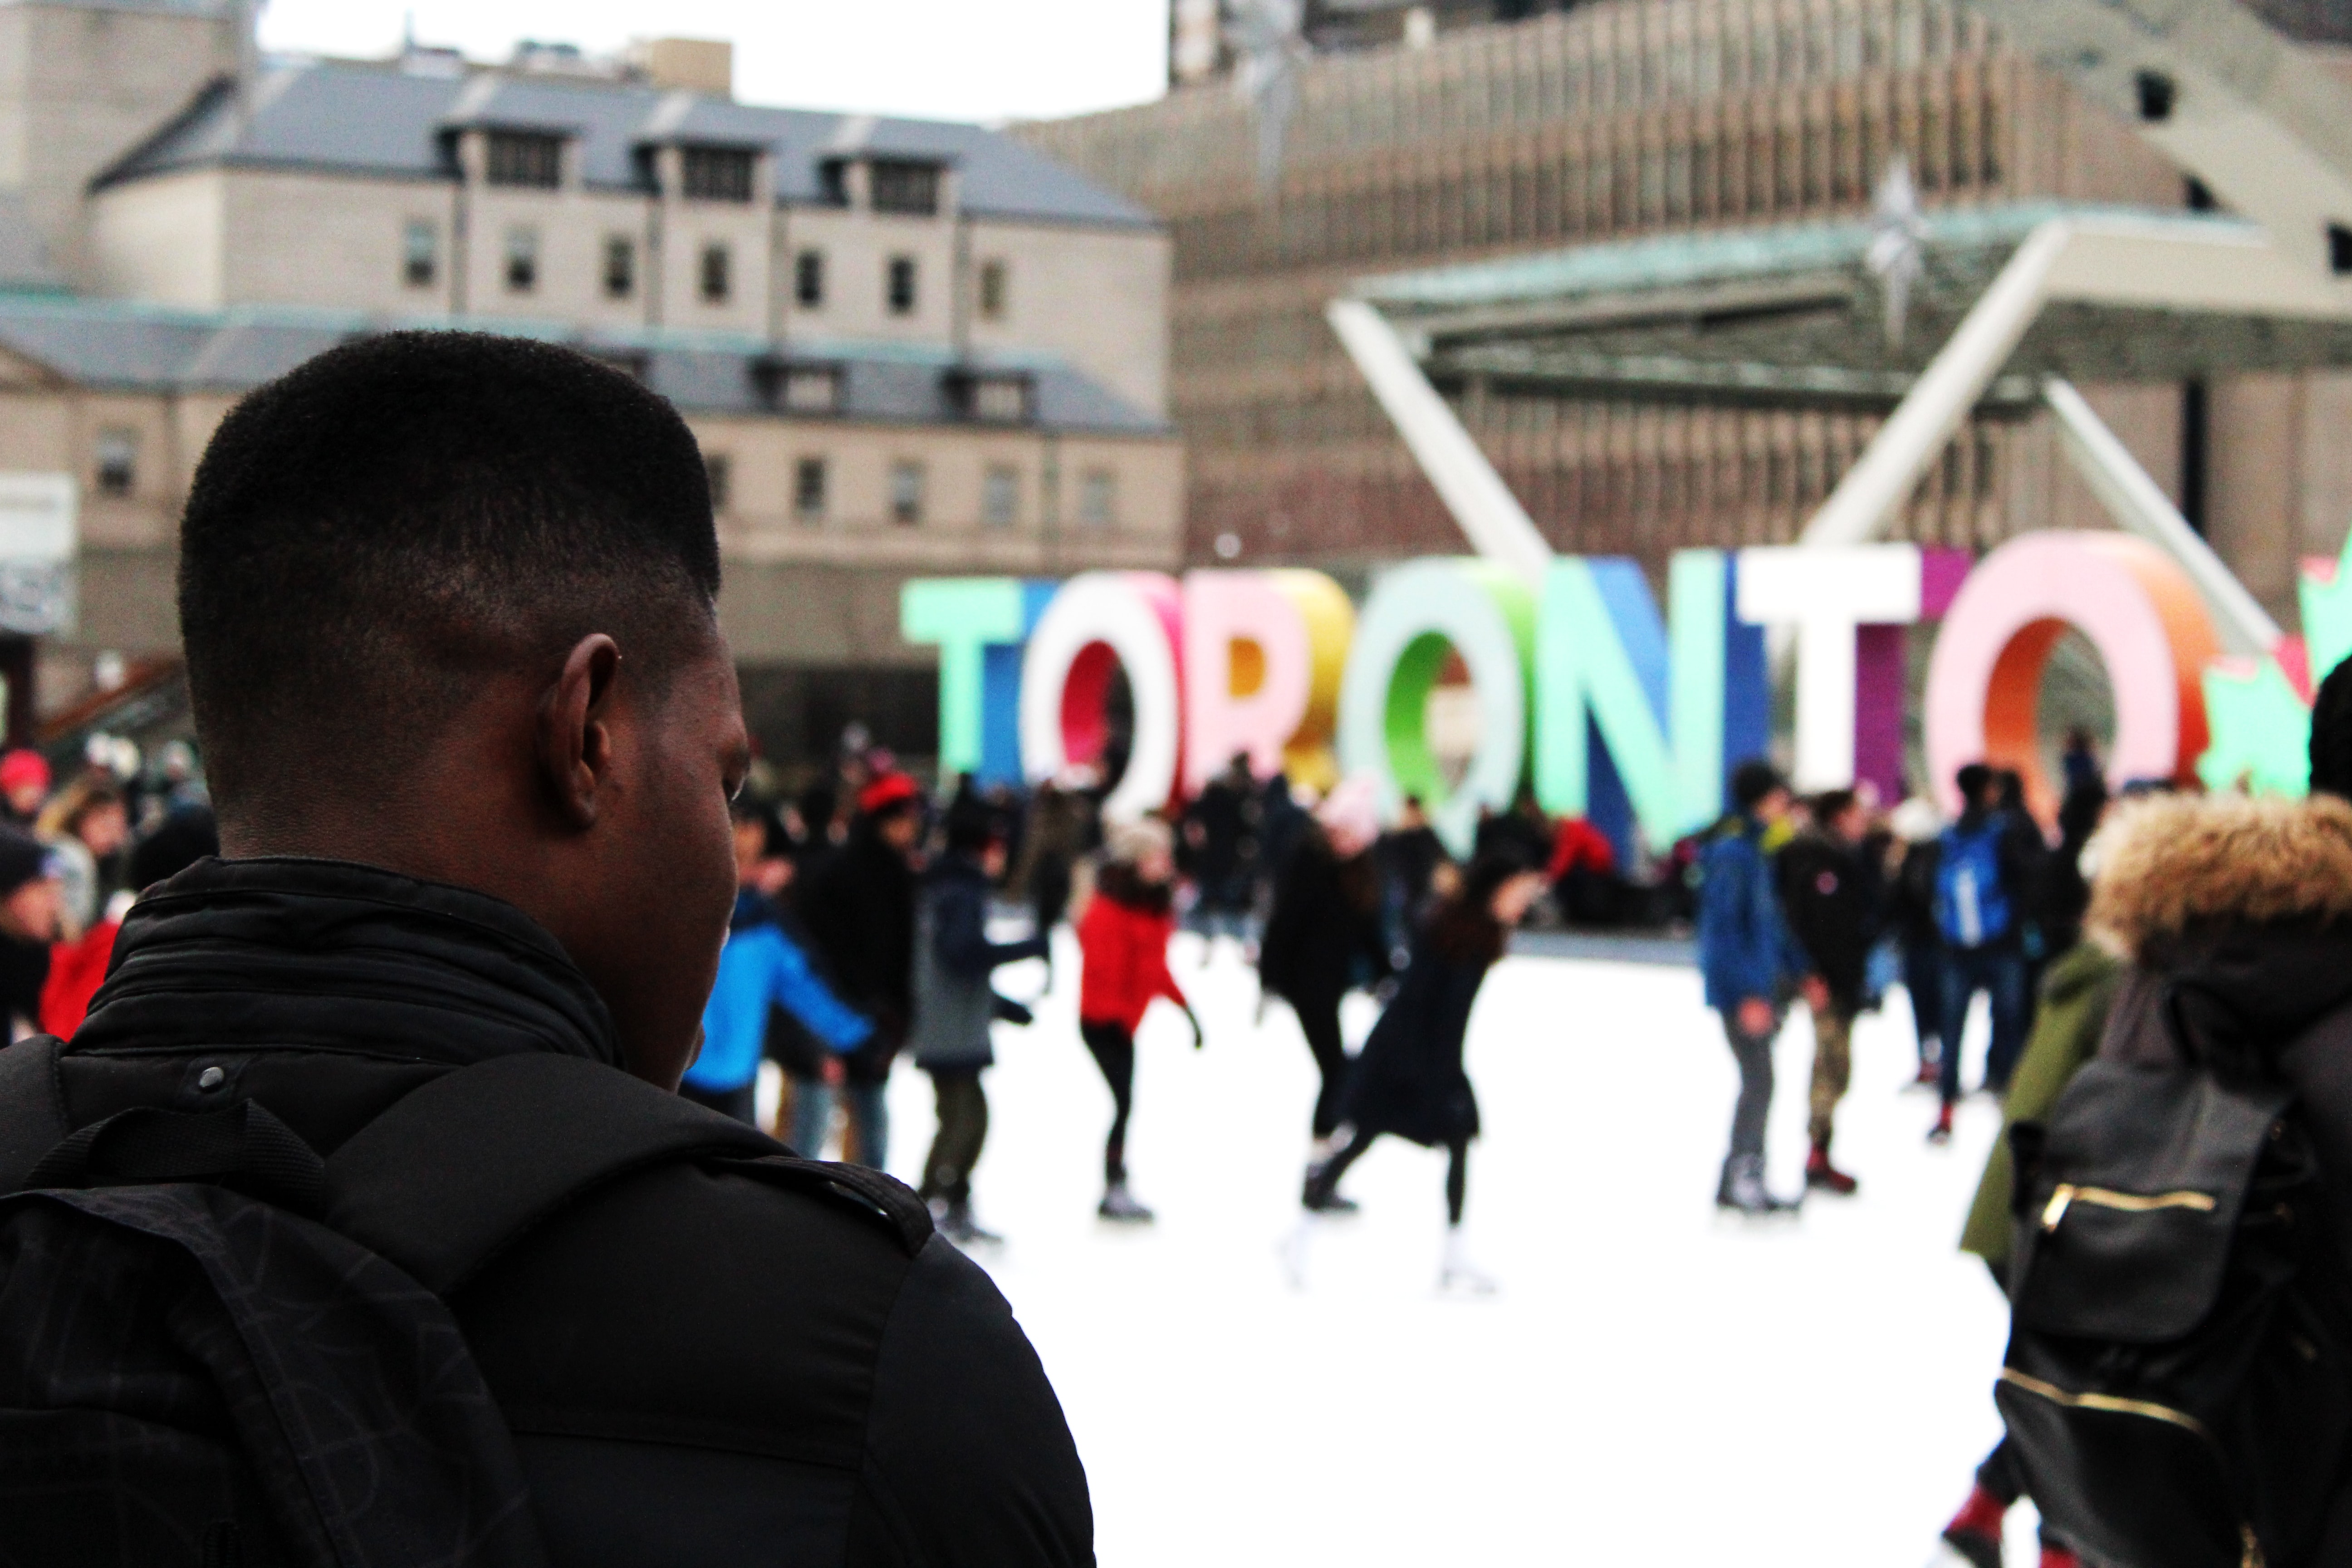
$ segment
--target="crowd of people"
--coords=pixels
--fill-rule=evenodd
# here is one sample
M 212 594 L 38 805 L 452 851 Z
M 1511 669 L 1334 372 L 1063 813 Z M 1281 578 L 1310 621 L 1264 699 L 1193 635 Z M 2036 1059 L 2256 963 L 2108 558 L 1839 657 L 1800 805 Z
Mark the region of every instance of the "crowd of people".
M 1917 1081 L 1937 1092 L 1929 1142 L 1948 1143 L 1963 1089 L 1961 1038 L 1977 994 L 1986 995 L 1991 1034 L 1978 1089 L 1998 1097 L 2007 1089 L 2032 1027 L 2043 975 L 2080 942 L 2088 892 L 2081 855 L 2110 803 L 2091 737 L 2077 730 L 2066 739 L 2063 793 L 2049 834 L 2029 810 L 2019 773 L 1977 763 L 1959 768 L 1953 784 L 1963 809 L 1948 823 L 1925 794 L 1884 810 L 1868 787 L 1831 789 L 1800 799 L 1770 763 L 1754 759 L 1733 772 L 1731 813 L 1704 841 L 1696 864 L 1696 929 L 1706 1004 L 1719 1014 L 1741 1080 L 1717 1202 L 1751 1215 L 1773 1215 L 1795 1206 L 1765 1183 L 1765 1131 L 1774 1089 L 1772 1048 L 1792 1003 L 1801 999 L 1811 1016 L 1815 1050 L 1809 1090 L 1808 1189 L 1851 1197 L 1860 1183 L 1832 1160 L 1836 1111 L 1850 1081 L 1853 1027 L 1899 982 L 1905 990 L 1917 1046 Z
M 120 923 L 135 890 L 161 881 L 218 848 L 217 832 L 194 748 L 184 740 L 167 741 L 149 760 L 131 742 L 100 733 L 86 743 L 79 770 L 61 777 L 43 752 L 27 747 L 0 752 L 0 998 L 14 1036 L 34 1033 L 71 1036 L 107 972 Z
M 932 1080 L 938 1116 L 919 1188 L 943 1232 L 967 1247 L 998 1242 L 972 1209 L 971 1177 L 985 1145 L 993 1023 L 1032 1024 L 1030 1007 L 997 990 L 991 976 L 1007 963 L 1051 957 L 1053 931 L 1067 919 L 1078 954 L 1077 1034 L 1109 1092 L 1098 1215 L 1112 1225 L 1150 1225 L 1155 1215 L 1132 1189 L 1125 1150 L 1134 1102 L 1137 1031 L 1155 1004 L 1179 1010 L 1198 1049 L 1206 1037 L 1168 961 L 1180 925 L 1233 942 L 1256 968 L 1264 998 L 1292 1008 L 1319 1077 L 1301 1181 L 1302 1224 L 1284 1252 L 1297 1275 L 1316 1221 L 1354 1210 L 1339 1179 L 1374 1138 L 1387 1132 L 1448 1151 L 1448 1229 L 1440 1283 L 1475 1290 L 1492 1283 L 1461 1256 L 1460 1228 L 1476 1105 L 1461 1059 L 1470 1005 L 1508 935 L 1548 886 L 1550 848 L 1490 834 L 1464 866 L 1454 862 L 1414 800 L 1384 826 L 1371 785 L 1349 780 L 1319 798 L 1279 775 L 1261 782 L 1240 756 L 1180 814 L 1106 821 L 1100 777 L 1078 769 L 1023 794 L 963 778 L 935 802 L 889 754 L 853 730 L 827 776 L 792 795 L 757 784 L 735 805 L 738 904 L 705 1023 L 706 1044 L 681 1092 L 741 1121 L 756 1118 L 761 1063 L 774 1062 L 780 1089 L 772 1125 L 796 1148 L 881 1168 L 890 1150 L 882 1087 L 900 1053 Z M 1349 1053 L 1339 1026 L 1342 999 L 1360 989 L 1381 999 L 1383 1017 L 1360 1053 Z M 992 936 L 994 916 L 1023 935 Z

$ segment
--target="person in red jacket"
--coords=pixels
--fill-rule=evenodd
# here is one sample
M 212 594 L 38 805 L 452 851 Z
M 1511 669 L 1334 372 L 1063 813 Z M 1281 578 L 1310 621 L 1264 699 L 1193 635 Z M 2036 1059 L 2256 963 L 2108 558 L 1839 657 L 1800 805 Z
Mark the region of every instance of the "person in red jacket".
M 1192 1025 L 1195 1049 L 1203 1044 L 1200 1023 L 1167 966 L 1167 950 L 1174 931 L 1172 835 L 1165 822 L 1149 819 L 1113 826 L 1106 836 L 1106 857 L 1094 896 L 1076 928 L 1083 960 L 1079 1013 L 1082 1038 L 1100 1068 L 1114 1100 L 1114 1117 L 1105 1148 L 1106 1193 L 1097 1211 L 1101 1218 L 1124 1223 L 1150 1223 L 1153 1214 L 1129 1193 L 1123 1147 L 1131 1110 L 1136 1031 L 1153 1000 L 1164 998 L 1182 1008 Z

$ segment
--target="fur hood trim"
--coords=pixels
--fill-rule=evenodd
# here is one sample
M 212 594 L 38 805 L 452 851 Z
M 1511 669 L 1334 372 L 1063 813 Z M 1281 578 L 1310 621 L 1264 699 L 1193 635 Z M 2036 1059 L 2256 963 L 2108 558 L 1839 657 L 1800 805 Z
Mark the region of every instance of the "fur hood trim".
M 2111 950 L 2136 959 L 2155 941 L 2210 928 L 2309 921 L 2326 922 L 2352 919 L 2352 804 L 2327 795 L 2299 802 L 2273 797 L 2160 795 L 2120 805 L 2096 837 L 2089 856 L 2097 868 L 2085 923 Z

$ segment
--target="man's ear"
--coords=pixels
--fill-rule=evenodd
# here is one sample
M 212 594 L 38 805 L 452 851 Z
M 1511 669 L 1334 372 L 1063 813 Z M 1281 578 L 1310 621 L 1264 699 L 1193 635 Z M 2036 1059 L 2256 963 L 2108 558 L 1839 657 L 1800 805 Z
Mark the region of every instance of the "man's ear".
M 610 781 L 614 759 L 611 711 L 622 656 L 614 641 L 605 634 L 590 634 L 568 653 L 561 672 L 541 698 L 537 728 L 537 746 L 541 773 L 559 818 L 577 830 L 592 827 L 597 819 L 600 795 Z

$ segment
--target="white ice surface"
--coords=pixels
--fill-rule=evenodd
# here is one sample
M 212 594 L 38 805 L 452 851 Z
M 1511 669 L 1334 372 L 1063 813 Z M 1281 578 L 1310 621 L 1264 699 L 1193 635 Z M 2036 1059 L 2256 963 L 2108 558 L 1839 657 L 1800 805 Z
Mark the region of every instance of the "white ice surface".
M 1916 1568 L 1999 1431 L 1990 1398 L 2006 1315 L 1984 1268 L 1954 1245 L 1999 1118 L 1990 1100 L 1970 1098 L 1948 1149 L 1925 1145 L 1933 1096 L 1904 1089 L 1915 1058 L 1901 993 L 1856 1030 L 1854 1083 L 1840 1118 L 1838 1156 L 1864 1183 L 1854 1200 L 1813 1200 L 1794 1222 L 1755 1225 L 1718 1219 L 1711 1202 L 1736 1087 L 1731 1057 L 1688 969 L 1515 957 L 1492 974 L 1474 1018 L 1468 1055 L 1486 1123 L 1471 1159 L 1467 1230 L 1472 1254 L 1502 1285 L 1489 1300 L 1440 1299 L 1433 1290 L 1443 1226 L 1444 1154 L 1384 1139 L 1348 1179 L 1362 1215 L 1318 1227 L 1303 1292 L 1286 1284 L 1276 1243 L 1293 1226 L 1315 1074 L 1294 1020 L 1278 1004 L 1255 1026 L 1255 979 L 1227 942 L 1209 956 L 1188 936 L 1174 957 L 1210 1036 L 1197 1056 L 1179 1014 L 1158 1007 L 1143 1029 L 1129 1160 L 1135 1192 L 1160 1213 L 1156 1227 L 1120 1233 L 1095 1219 L 1109 1097 L 1076 1036 L 1071 947 L 1031 1029 L 1001 1028 L 975 1207 L 1008 1244 L 983 1258 L 1036 1346 L 1063 1401 L 1090 1478 L 1104 1564 L 1801 1564 L 1807 1568 Z M 1801 1007 L 1780 1038 L 1770 1141 L 1776 1186 L 1800 1184 L 1811 1041 Z M 928 1079 L 903 1066 L 892 1089 L 894 1172 L 915 1180 L 934 1126 Z M 2028 1510 L 2011 1519 L 2011 1562 L 2032 1563 Z M 1009 994 L 1034 994 L 1042 964 L 1001 972 Z M 1371 1005 L 1358 997 L 1348 1014 L 1351 1044 L 1370 1026 Z

